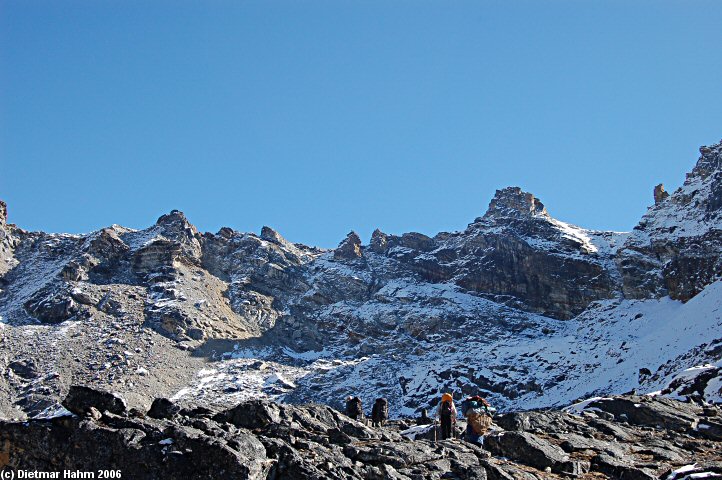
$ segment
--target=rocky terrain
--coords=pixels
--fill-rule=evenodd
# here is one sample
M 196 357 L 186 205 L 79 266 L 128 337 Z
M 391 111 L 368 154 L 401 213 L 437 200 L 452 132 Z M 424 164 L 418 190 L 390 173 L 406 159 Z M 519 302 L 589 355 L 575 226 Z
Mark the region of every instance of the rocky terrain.
M 537 197 L 512 186 L 496 192 L 485 213 L 459 232 L 443 232 L 431 237 L 416 232 L 394 235 L 376 230 L 367 245 L 352 231 L 335 249 L 326 250 L 289 242 L 269 226 L 256 235 L 223 228 L 216 233 L 200 233 L 181 212 L 171 211 L 146 230 L 135 230 L 116 225 L 81 236 L 27 231 L 7 221 L 13 211 L 0 202 L 0 395 L 0 418 L 43 420 L 36 425 L 65 425 L 82 432 L 85 420 L 55 419 L 71 385 L 84 385 L 121 394 L 129 407 L 145 413 L 155 397 L 167 397 L 189 412 L 201 405 L 219 411 L 256 398 L 301 405 L 312 401 L 339 409 L 348 394 L 360 395 L 367 409 L 378 395 L 389 398 L 392 417 L 414 417 L 424 408 L 435 408 L 441 391 L 483 395 L 502 412 L 566 406 L 584 398 L 636 391 L 700 404 L 722 402 L 722 217 L 722 145 L 700 148 L 701 156 L 681 187 L 669 194 L 659 184 L 654 190 L 654 203 L 631 233 L 592 231 L 555 220 Z
M 645 396 L 619 396 L 591 400 L 562 411 L 540 411 L 510 413 L 497 417 L 493 432 L 485 437 L 484 448 L 458 439 L 438 441 L 424 438 L 434 426 L 410 427 L 407 421 L 391 422 L 382 428 L 371 428 L 323 405 L 281 405 L 253 399 L 218 411 L 205 408 L 184 409 L 165 398 L 155 400 L 148 412 L 128 408 L 119 396 L 82 387 L 72 387 L 63 405 L 70 411 L 51 419 L 36 419 L 26 423 L 0 423 L 0 467 L 6 470 L 47 472 L 108 470 L 121 472 L 122 478 L 147 479 L 173 478 L 316 479 L 549 479 L 560 478 L 667 479 L 722 478 L 722 409 Z

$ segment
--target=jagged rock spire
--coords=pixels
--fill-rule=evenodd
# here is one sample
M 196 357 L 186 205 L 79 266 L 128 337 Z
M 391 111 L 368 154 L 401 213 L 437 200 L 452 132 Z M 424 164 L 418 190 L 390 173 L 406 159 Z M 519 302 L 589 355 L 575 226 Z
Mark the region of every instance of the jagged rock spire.
M 0 201 L 0 227 L 5 226 L 7 221 L 7 206 L 5 202 L 1 200 Z
M 663 201 L 668 197 L 669 197 L 669 193 L 665 191 L 664 185 L 660 183 L 654 187 L 654 191 L 653 193 L 654 197 L 655 205 L 658 204 Z
M 340 259 L 345 259 L 350 260 L 358 258 L 362 256 L 361 244 L 361 240 L 359 236 L 356 232 L 352 231 L 348 233 L 346 238 L 342 241 L 334 252 L 334 257 Z
M 173 233 L 171 232 L 179 233 L 183 232 L 194 236 L 198 234 L 196 227 L 190 223 L 184 213 L 178 210 L 172 210 L 170 213 L 162 215 L 156 222 L 157 225 L 163 228 L 164 232 Z
M 507 187 L 496 191 L 494 198 L 490 201 L 489 207 L 484 217 L 535 216 L 549 216 L 542 202 L 535 198 L 533 194 L 524 191 L 518 187 Z
M 181 244 L 183 255 L 196 260 L 201 257 L 200 235 L 196 227 L 189 222 L 184 213 L 178 210 L 172 210 L 170 213 L 160 216 L 156 223 L 156 227 L 160 229 L 161 234 L 168 239 Z
M 376 228 L 372 234 L 370 245 L 371 250 L 377 253 L 383 253 L 387 250 L 388 246 L 388 234 L 383 233 L 380 229 Z

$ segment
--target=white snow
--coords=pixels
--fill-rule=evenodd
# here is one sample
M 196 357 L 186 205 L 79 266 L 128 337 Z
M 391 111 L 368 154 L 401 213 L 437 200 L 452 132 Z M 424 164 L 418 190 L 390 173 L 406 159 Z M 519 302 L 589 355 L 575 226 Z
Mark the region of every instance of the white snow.
M 412 440 L 416 440 L 417 436 L 424 435 L 435 427 L 434 423 L 427 425 L 421 425 L 413 426 L 406 430 L 400 432 L 400 434 Z
M 692 471 L 696 468 L 696 464 L 690 464 L 692 465 L 687 465 L 679 468 L 673 471 L 667 476 L 667 480 L 674 480 L 678 477 L 676 476 Z
M 641 393 L 663 389 L 681 371 L 704 363 L 699 356 L 686 356 L 691 350 L 719 337 L 722 330 L 722 281 L 716 282 L 685 304 L 666 298 L 655 300 L 612 300 L 596 302 L 582 315 L 567 322 L 515 310 L 464 292 L 453 285 L 391 281 L 375 295 L 380 299 L 362 303 L 340 302 L 324 307 L 321 318 L 352 315 L 387 329 L 396 337 L 392 345 L 414 344 L 414 349 L 397 351 L 393 348 L 383 353 L 365 339 L 357 347 L 363 355 L 348 357 L 331 342 L 321 351 L 297 352 L 288 348 L 282 350 L 237 348 L 225 354 L 212 370 L 199 372 L 199 381 L 177 393 L 175 398 L 190 396 L 206 401 L 231 403 L 244 398 L 268 397 L 283 401 L 296 389 L 320 382 L 323 394 L 317 400 L 333 403 L 354 392 L 369 406 L 380 393 L 374 385 L 393 386 L 382 393 L 390 399 L 390 415 L 415 416 L 418 412 L 406 404 L 430 404 L 443 389 L 453 390 L 482 376 L 493 384 L 524 384 L 533 380 L 542 390 L 523 393 L 512 402 L 494 393 L 484 394 L 496 407 L 522 409 L 566 406 L 578 399 L 639 389 Z M 468 337 L 461 345 L 457 337 L 448 337 L 441 331 L 402 340 L 410 332 L 398 329 L 401 315 L 409 322 L 416 316 L 422 321 L 438 317 L 441 323 L 449 311 L 471 326 Z M 525 329 L 513 332 L 506 330 L 503 323 L 468 323 L 468 318 L 500 318 L 512 325 L 523 320 Z M 642 367 L 659 373 L 659 379 L 639 385 L 638 372 Z M 719 397 L 720 379 L 711 382 L 707 392 L 710 399 Z M 580 414 L 591 400 L 570 406 L 569 411 Z M 441 378 L 438 374 L 450 366 L 457 366 L 458 373 Z M 388 298 L 409 298 L 400 311 L 398 303 Z M 663 368 L 670 360 L 677 369 L 668 372 Z M 688 370 L 687 375 L 708 366 Z M 349 348 L 341 343 L 339 349 Z
M 67 416 L 72 416 L 73 414 L 61 405 L 55 404 L 57 405 L 51 405 L 32 417 L 34 419 L 49 419 Z
M 568 413 L 580 415 L 585 411 L 594 411 L 599 409 L 587 407 L 588 405 L 596 401 L 610 399 L 607 397 L 592 397 L 573 404 L 562 409 Z

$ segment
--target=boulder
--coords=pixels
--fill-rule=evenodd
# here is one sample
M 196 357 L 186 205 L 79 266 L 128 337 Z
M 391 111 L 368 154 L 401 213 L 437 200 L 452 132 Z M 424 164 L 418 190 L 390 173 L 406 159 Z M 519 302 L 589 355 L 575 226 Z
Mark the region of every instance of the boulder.
M 37 377 L 39 373 L 38 368 L 36 364 L 33 360 L 29 359 L 22 359 L 13 361 L 8 364 L 8 370 L 12 371 L 14 375 L 26 379 L 31 379 Z
M 276 404 L 271 402 L 258 400 L 255 400 L 242 403 L 231 409 L 221 412 L 214 417 L 218 421 L 231 423 L 236 426 L 251 429 L 261 429 L 267 427 L 272 424 L 278 424 L 281 420 L 281 408 Z
M 688 465 L 682 468 L 676 469 L 665 474 L 660 477 L 669 480 L 682 480 L 705 479 L 722 479 L 722 461 L 698 461 L 692 465 Z
M 542 470 L 548 467 L 554 472 L 561 473 L 566 473 L 571 467 L 569 455 L 559 447 L 533 434 L 525 432 L 502 432 L 498 434 L 487 436 L 484 445 L 492 454 L 509 458 L 519 462 Z
M 634 395 L 630 396 L 600 399 L 590 403 L 588 408 L 596 408 L 612 414 L 618 419 L 623 418 L 630 424 L 643 426 L 663 428 L 678 431 L 687 431 L 692 429 L 697 425 L 698 417 L 702 412 L 701 408 L 692 404 L 687 404 L 657 397 L 641 396 Z
M 77 415 L 83 415 L 89 412 L 91 407 L 94 407 L 100 411 L 107 411 L 114 414 L 123 414 L 128 409 L 124 399 L 115 394 L 84 386 L 72 385 L 62 404 L 68 411 Z
M 80 470 L 85 471 L 120 471 L 122 478 L 145 479 L 178 478 L 197 480 L 212 478 L 239 478 L 253 480 L 265 480 L 272 465 L 267 458 L 263 444 L 248 432 L 210 436 L 201 431 L 188 426 L 177 425 L 161 430 L 150 424 L 108 414 L 103 416 L 102 423 L 91 418 L 65 417 L 28 423 L 0 423 L 0 466 L 5 469 L 47 471 L 51 472 Z
M 61 323 L 71 318 L 79 312 L 78 306 L 69 293 L 64 290 L 52 291 L 49 287 L 39 291 L 29 300 L 24 305 L 25 309 L 28 314 L 44 323 L 54 324 Z
M 149 417 L 159 419 L 170 419 L 180 412 L 181 408 L 170 400 L 165 398 L 156 398 L 153 402 L 147 414 Z
M 430 462 L 444 458 L 443 451 L 434 447 L 429 443 L 420 441 L 416 442 L 368 442 L 361 444 L 355 444 L 344 446 L 344 454 L 353 460 L 374 465 L 389 465 L 395 468 L 401 468 L 424 463 Z
M 722 421 L 708 418 L 700 422 L 697 427 L 697 433 L 701 436 L 708 439 L 718 441 L 722 441 Z
M 562 439 L 560 446 L 566 452 L 570 453 L 588 450 L 594 451 L 600 453 L 605 453 L 619 458 L 625 454 L 627 449 L 617 442 L 613 442 L 601 440 L 572 433 L 568 433 L 560 436 Z

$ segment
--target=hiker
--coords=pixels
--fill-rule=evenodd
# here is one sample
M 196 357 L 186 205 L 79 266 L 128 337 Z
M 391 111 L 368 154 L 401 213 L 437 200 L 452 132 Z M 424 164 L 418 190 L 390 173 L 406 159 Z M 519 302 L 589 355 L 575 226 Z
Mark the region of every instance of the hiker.
M 433 421 L 429 416 L 428 418 L 428 413 L 427 409 L 422 409 L 421 413 L 421 417 L 417 418 L 416 421 L 416 425 L 428 425 L 433 423 Z
M 456 407 L 453 402 L 453 396 L 449 393 L 443 393 L 440 404 L 436 415 L 440 418 L 441 428 L 441 440 L 451 438 L 455 428 L 457 413 Z
M 346 415 L 355 420 L 363 421 L 364 417 L 361 400 L 359 397 L 349 396 L 346 400 Z
M 372 427 L 378 427 L 383 426 L 388 418 L 388 403 L 386 398 L 377 398 L 373 406 L 372 411 Z
M 491 427 L 492 421 L 492 415 L 489 409 L 489 403 L 479 395 L 467 397 L 462 403 L 462 414 L 467 418 L 467 425 L 465 433 L 465 439 L 472 443 L 483 445 L 484 436 L 487 434 Z

